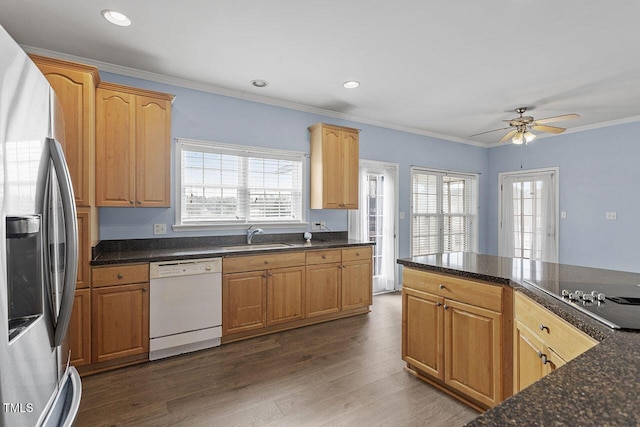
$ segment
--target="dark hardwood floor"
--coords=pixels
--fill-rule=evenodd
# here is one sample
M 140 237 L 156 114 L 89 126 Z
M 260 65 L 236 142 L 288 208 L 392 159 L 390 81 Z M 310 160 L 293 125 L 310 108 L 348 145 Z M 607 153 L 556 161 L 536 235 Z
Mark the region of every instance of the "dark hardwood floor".
M 403 371 L 404 364 L 401 358 L 401 298 L 399 293 L 375 296 L 371 313 L 225 345 L 217 348 L 95 375 L 83 378 L 83 395 L 76 426 L 263 426 L 459 426 L 478 416 L 475 411 Z

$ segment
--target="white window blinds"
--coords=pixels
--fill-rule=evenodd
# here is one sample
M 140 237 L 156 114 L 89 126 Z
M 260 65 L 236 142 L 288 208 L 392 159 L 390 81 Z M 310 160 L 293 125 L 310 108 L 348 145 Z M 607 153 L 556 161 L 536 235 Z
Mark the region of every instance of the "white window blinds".
M 206 143 L 178 140 L 178 160 L 180 164 L 180 202 L 178 224 L 217 224 L 279 222 L 303 222 L 303 181 L 304 153 L 299 153 L 215 143 Z
M 411 250 L 412 256 L 443 252 L 472 251 L 476 249 L 477 176 L 416 168 L 412 168 L 412 237 Z

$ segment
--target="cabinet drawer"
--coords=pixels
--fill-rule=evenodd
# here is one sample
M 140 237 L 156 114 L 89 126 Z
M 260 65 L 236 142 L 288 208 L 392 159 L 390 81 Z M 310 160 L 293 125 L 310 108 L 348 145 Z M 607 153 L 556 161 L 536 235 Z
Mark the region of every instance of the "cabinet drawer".
M 306 252 L 306 264 L 309 265 L 329 263 L 336 263 L 341 262 L 342 257 L 341 250 L 337 249 L 338 250 L 332 250 L 310 251 Z
M 364 247 L 359 247 L 347 249 L 342 249 L 342 262 L 356 261 L 361 259 L 370 260 L 372 257 L 372 250 L 371 246 L 366 246 Z
M 305 264 L 305 252 L 285 252 L 287 253 L 269 254 L 265 254 L 249 256 L 236 256 L 223 259 L 223 274 L 238 272 L 252 271 L 296 266 Z
M 515 292 L 515 318 L 522 324 L 535 334 L 549 347 L 565 361 L 569 361 L 587 350 L 597 344 L 597 341 L 530 299 L 520 293 Z
M 490 285 L 482 282 L 463 279 L 457 277 L 431 273 L 407 268 L 403 268 L 403 286 L 429 293 L 446 298 L 471 304 L 498 312 L 502 312 L 502 286 L 498 285 Z
M 149 282 L 149 264 L 144 264 L 126 265 L 122 265 L 106 267 L 94 267 L 92 270 L 92 287 L 98 287 Z

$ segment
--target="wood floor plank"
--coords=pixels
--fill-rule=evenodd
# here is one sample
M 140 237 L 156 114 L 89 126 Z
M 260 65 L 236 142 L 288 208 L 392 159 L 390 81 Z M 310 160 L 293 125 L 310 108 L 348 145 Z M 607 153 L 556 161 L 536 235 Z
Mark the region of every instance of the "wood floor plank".
M 112 371 L 83 378 L 83 395 L 76 426 L 247 426 L 420 426 L 460 426 L 477 416 L 476 412 L 404 371 L 401 356 L 401 298 L 399 293 L 375 296 L 371 313 L 228 344 L 216 348 Z

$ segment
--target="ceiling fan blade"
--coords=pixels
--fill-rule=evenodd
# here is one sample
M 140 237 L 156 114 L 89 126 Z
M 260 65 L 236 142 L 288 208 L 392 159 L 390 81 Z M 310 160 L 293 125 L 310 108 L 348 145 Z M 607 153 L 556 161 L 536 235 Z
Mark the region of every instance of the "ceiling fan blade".
M 534 125 L 533 124 L 532 129 L 537 131 L 553 133 L 558 134 L 563 132 L 567 129 L 564 128 L 552 126 L 538 125 Z
M 499 142 L 501 143 L 506 141 L 510 139 L 517 133 L 517 129 L 514 129 L 509 132 L 504 136 L 500 140 Z
M 469 138 L 485 134 L 498 131 L 510 129 L 510 127 L 506 127 L 504 128 L 496 129 L 483 132 L 472 135 L 469 136 Z
M 580 115 L 579 114 L 571 113 L 573 114 L 568 114 L 564 115 L 545 118 L 537 120 L 536 119 L 533 123 L 534 125 L 541 124 L 553 123 L 554 122 L 572 119 L 576 119 L 580 117 Z

